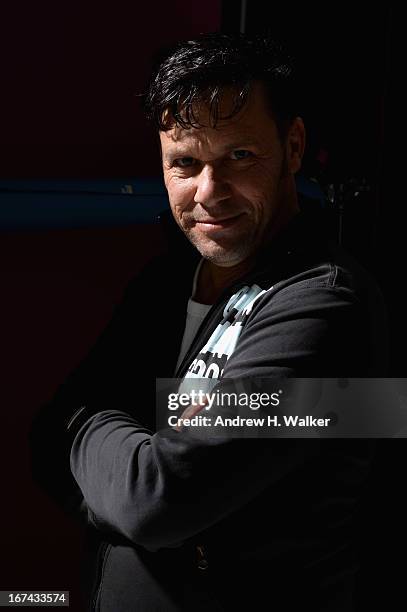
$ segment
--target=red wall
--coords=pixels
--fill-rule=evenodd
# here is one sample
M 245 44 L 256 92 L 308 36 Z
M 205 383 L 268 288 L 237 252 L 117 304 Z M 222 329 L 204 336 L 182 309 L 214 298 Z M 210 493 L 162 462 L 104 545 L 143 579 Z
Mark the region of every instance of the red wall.
M 1 103 L 0 122 L 0 176 L 85 177 L 151 175 L 160 171 L 151 131 L 147 129 L 139 104 L 133 94 L 143 91 L 150 75 L 152 56 L 161 46 L 205 32 L 220 29 L 221 0 L 207 0 L 203 3 L 181 0 L 146 2 L 92 3 L 47 0 L 37 3 L 26 0 L 1 10 L 2 35 L 0 42 Z
M 108 319 L 127 282 L 161 246 L 156 226 L 43 231 L 0 235 L 1 297 L 0 336 L 2 340 L 2 434 L 0 459 L 2 483 L 0 589 L 58 589 L 71 591 L 71 611 L 82 612 L 79 596 L 78 567 L 82 543 L 80 530 L 31 482 L 27 438 L 32 415 L 52 394 L 71 368 L 80 361 Z M 3 14 L 0 56 L 2 81 L 0 124 L 0 176 L 4 178 L 55 177 L 80 177 L 89 178 L 156 175 L 160 170 L 154 141 L 132 96 L 135 91 L 141 91 L 149 74 L 152 55 L 161 45 L 202 32 L 216 30 L 220 25 L 220 0 L 206 0 L 205 4 L 172 0 L 168 2 L 112 4 L 92 10 L 89 6 L 63 2 L 20 3 Z

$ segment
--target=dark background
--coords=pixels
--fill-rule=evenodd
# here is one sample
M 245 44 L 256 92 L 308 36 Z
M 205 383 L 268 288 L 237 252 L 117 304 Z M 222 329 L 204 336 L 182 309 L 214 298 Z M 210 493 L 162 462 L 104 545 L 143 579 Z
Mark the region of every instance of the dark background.
M 149 213 L 150 195 L 125 200 L 129 217 L 119 216 L 116 195 L 130 182 L 136 190 L 145 180 L 160 181 L 159 157 L 154 133 L 144 120 L 136 93 L 144 92 L 155 53 L 164 45 L 211 30 L 237 31 L 241 28 L 242 2 L 230 0 L 206 0 L 205 4 L 176 0 L 141 4 L 128 2 L 94 6 L 72 2 L 21 2 L 1 10 L 0 63 L 1 85 L 0 116 L 0 258 L 2 286 L 1 314 L 2 362 L 2 536 L 1 589 L 70 589 L 72 600 L 71 610 L 81 610 L 78 589 L 78 560 L 81 548 L 81 531 L 31 483 L 26 437 L 32 415 L 52 394 L 71 369 L 80 361 L 110 316 L 128 280 L 160 249 L 160 234 Z M 249 32 L 267 29 L 288 43 L 303 73 L 307 104 L 304 116 L 310 133 L 303 174 L 320 179 L 321 185 L 348 183 L 350 179 L 364 180 L 369 189 L 346 202 L 343 220 L 343 242 L 378 278 L 388 305 L 391 337 L 391 375 L 405 377 L 404 217 L 400 202 L 402 190 L 396 146 L 400 117 L 394 108 L 399 38 L 396 33 L 400 16 L 381 2 L 365 7 L 331 3 L 324 8 L 281 6 L 246 0 L 245 29 Z M 366 549 L 360 589 L 361 611 L 377 600 L 385 603 L 400 596 L 404 567 L 394 557 L 405 545 L 403 492 L 404 440 L 389 440 L 382 448 L 364 510 Z M 64 191 L 74 185 L 106 192 L 106 180 L 110 186 L 103 205 L 110 210 L 103 225 L 98 217 L 98 201 L 85 221 L 78 218 L 78 207 L 86 207 L 92 196 L 82 193 L 64 202 Z M 322 149 L 329 160 L 323 167 L 317 160 Z M 46 184 L 55 194 L 44 193 Z

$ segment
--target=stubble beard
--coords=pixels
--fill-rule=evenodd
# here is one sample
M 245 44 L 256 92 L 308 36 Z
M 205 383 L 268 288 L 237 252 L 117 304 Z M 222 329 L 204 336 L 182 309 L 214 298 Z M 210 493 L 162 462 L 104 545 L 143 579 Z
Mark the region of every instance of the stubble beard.
M 196 235 L 193 230 L 185 231 L 186 236 L 192 244 L 205 259 L 218 266 L 225 267 L 233 266 L 241 263 L 250 257 L 258 249 L 259 237 L 254 226 L 251 231 L 243 232 L 233 239 L 227 240 L 227 237 L 224 241 L 221 239 L 217 242 L 204 236 Z

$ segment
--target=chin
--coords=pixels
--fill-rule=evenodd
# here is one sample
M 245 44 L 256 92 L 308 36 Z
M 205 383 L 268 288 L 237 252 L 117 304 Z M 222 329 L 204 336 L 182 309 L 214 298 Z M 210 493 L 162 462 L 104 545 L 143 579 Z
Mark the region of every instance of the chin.
M 204 258 L 217 265 L 224 266 L 230 266 L 239 264 L 249 257 L 253 253 L 254 237 L 245 235 L 230 237 L 225 237 L 221 240 L 209 240 L 205 237 L 197 233 L 192 232 L 188 232 L 187 237 L 193 245 L 200 253 Z
M 236 250 L 223 248 L 217 245 L 213 247 L 209 248 L 206 246 L 201 246 L 195 245 L 198 250 L 205 259 L 216 265 L 224 267 L 233 266 L 237 265 L 241 263 L 250 256 L 250 252 L 243 252 L 240 250 Z

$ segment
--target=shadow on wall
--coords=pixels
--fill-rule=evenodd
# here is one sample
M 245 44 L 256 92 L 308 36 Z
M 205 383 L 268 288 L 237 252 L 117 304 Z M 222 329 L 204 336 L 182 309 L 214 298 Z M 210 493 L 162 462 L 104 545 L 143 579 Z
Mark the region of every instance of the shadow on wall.
M 31 479 L 27 436 L 33 414 L 44 402 L 48 401 L 70 370 L 80 362 L 107 322 L 127 283 L 149 259 L 159 252 L 162 243 L 159 225 L 145 224 L 125 227 L 65 229 L 2 233 L 0 244 L 2 291 L 0 329 L 3 350 L 2 369 L 2 430 L 1 457 L 3 490 L 7 492 L 7 503 L 2 506 L 2 589 L 58 589 L 71 591 L 71 611 L 83 612 L 79 592 L 79 561 L 81 554 L 82 538 L 80 529 L 35 486 Z

